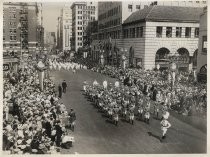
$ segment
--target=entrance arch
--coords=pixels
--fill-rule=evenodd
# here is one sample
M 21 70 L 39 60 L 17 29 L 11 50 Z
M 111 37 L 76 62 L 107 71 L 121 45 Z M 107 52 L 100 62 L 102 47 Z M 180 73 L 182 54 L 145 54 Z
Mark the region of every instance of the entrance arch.
M 179 70 L 188 71 L 189 67 L 189 60 L 190 62 L 189 58 L 190 59 L 189 55 L 189 51 L 185 48 L 180 48 L 176 51 L 179 53 L 180 57 L 179 58 L 179 62 L 178 67 L 179 65 Z
M 134 65 L 133 61 L 134 63 L 134 49 L 131 45 L 129 52 L 129 66 L 133 66 Z
M 169 63 L 168 55 L 170 52 L 167 48 L 163 47 L 157 50 L 159 51 L 156 52 L 155 59 L 155 63 L 156 65 L 159 64 L 161 69 L 167 69 L 168 67 L 168 61 Z

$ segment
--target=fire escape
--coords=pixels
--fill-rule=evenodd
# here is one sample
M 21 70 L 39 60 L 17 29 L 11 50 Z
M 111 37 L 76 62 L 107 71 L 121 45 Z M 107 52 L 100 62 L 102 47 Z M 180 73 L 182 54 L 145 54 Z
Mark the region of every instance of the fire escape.
M 28 46 L 29 48 L 28 43 L 28 8 L 27 3 L 21 3 L 20 16 L 20 24 L 21 26 L 20 31 L 21 29 L 20 34 L 20 41 L 21 49 L 24 53 L 24 51 L 28 51 Z

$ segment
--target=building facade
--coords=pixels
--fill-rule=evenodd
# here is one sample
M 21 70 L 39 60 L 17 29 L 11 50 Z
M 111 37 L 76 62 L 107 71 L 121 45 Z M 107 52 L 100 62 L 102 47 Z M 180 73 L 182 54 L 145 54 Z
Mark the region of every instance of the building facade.
M 113 2 L 99 2 L 98 5 L 98 33 L 93 34 L 93 40 L 91 48 L 91 52 L 93 56 L 94 60 L 98 60 L 100 55 L 98 54 L 101 49 L 102 49 L 108 53 L 104 54 L 106 59 L 104 61 L 109 62 L 111 54 L 108 51 L 110 50 L 105 50 L 107 46 L 110 41 L 118 47 L 122 47 L 123 46 L 122 37 L 122 25 L 125 20 L 134 12 L 149 6 L 151 2 L 125 1 L 118 1 Z
M 57 32 L 57 49 L 61 50 L 62 48 L 63 42 L 62 38 L 63 40 L 63 32 L 62 21 L 62 17 L 58 17 L 57 21 L 58 19 Z
M 34 55 L 39 42 L 44 42 L 43 38 L 44 34 L 44 32 L 43 34 L 44 29 L 39 29 L 40 27 L 40 22 L 38 17 L 39 15 L 39 8 L 37 3 L 32 3 L 10 2 L 6 2 L 4 3 L 3 4 L 3 62 L 4 60 L 3 67 L 4 71 L 17 71 L 17 66 L 24 57 L 22 56 Z
M 88 24 L 91 21 L 97 20 L 97 2 L 76 2 L 71 5 L 72 12 L 72 38 L 71 42 L 72 50 L 77 52 L 78 48 L 83 47 L 83 36 L 85 36 L 85 31 Z
M 18 52 L 16 53 L 20 54 L 20 51 L 25 52 L 30 52 L 35 50 L 38 42 L 37 32 L 38 24 L 39 26 L 38 19 L 38 13 L 39 11 L 36 3 L 14 3 L 8 2 L 10 3 L 4 3 L 3 8 L 3 48 L 5 53 L 14 52 Z
M 70 41 L 72 37 L 72 12 L 70 6 L 65 6 L 61 11 L 63 23 L 62 21 L 63 26 L 62 24 L 63 29 L 62 27 L 63 33 L 62 33 L 63 35 L 63 39 L 62 37 L 63 43 L 62 50 L 71 50 L 71 45 Z
M 44 45 L 46 49 L 47 47 L 48 52 L 53 52 L 54 51 L 56 47 L 55 48 L 56 43 L 56 39 L 55 32 L 45 32 L 45 41 Z
M 197 53 L 198 46 L 199 28 L 199 16 L 203 8 L 184 7 L 168 6 L 151 6 L 143 10 L 135 13 L 128 18 L 124 23 L 123 32 L 123 41 L 124 45 L 128 50 L 127 56 L 129 65 L 135 66 L 139 64 L 146 69 L 153 69 L 158 63 L 161 68 L 168 68 L 168 62 L 170 62 L 170 56 L 176 54 L 180 55 L 180 59 L 177 64 L 179 69 L 191 70 L 193 67 L 193 57 L 195 53 Z M 170 15 L 165 14 L 165 12 L 170 12 Z M 140 61 L 140 63 L 137 62 Z
M 205 7 L 202 14 L 201 13 L 200 22 L 199 39 L 198 47 L 197 62 L 197 68 L 198 80 L 207 80 L 207 44 L 208 46 L 207 41 L 207 7 Z

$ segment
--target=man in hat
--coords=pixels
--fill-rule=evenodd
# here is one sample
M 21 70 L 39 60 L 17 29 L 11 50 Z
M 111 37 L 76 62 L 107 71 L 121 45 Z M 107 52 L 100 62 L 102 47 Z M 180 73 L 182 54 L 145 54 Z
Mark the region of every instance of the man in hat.
M 66 93 L 67 84 L 65 80 L 62 82 L 63 93 Z
M 59 98 L 62 98 L 62 88 L 60 84 L 59 83 L 58 90 L 59 94 L 58 95 Z

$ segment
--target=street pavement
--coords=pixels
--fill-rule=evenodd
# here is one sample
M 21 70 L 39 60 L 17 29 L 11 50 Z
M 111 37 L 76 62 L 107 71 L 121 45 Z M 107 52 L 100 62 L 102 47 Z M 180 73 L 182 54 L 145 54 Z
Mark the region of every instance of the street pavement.
M 160 141 L 161 134 L 160 125 L 160 120 L 151 117 L 150 126 L 141 121 L 135 120 L 134 125 L 132 125 L 125 121 L 120 120 L 118 126 L 113 125 L 111 122 L 107 121 L 107 118 L 94 107 L 85 97 L 82 90 L 84 80 L 91 84 L 96 79 L 101 84 L 105 79 L 109 82 L 113 83 L 115 79 L 109 77 L 89 70 L 79 70 L 74 74 L 70 71 L 60 70 L 62 71 L 54 71 L 49 74 L 55 82 L 56 86 L 64 80 L 68 83 L 67 93 L 63 95 L 61 102 L 65 104 L 68 111 L 72 108 L 75 110 L 77 119 L 75 130 L 72 134 L 75 139 L 75 141 L 70 149 L 62 149 L 60 153 L 67 154 L 137 154 L 157 154 L 192 153 L 206 153 L 207 136 L 205 132 L 182 121 L 172 115 L 170 116 L 169 120 L 172 126 L 168 131 L 166 140 L 162 143 Z

